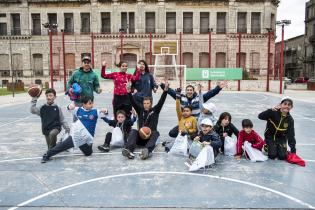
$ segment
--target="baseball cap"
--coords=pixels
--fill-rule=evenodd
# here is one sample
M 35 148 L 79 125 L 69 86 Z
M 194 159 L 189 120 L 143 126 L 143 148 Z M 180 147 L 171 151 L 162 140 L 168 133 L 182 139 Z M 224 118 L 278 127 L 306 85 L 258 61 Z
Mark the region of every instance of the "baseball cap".
M 292 98 L 288 96 L 284 96 L 281 100 L 281 104 L 286 101 L 290 102 L 292 105 L 293 107 L 293 99 Z
M 213 103 L 204 103 L 203 106 L 203 108 L 211 112 L 211 113 L 215 113 L 217 110 L 217 108 L 215 104 Z
M 201 125 L 204 125 L 213 126 L 213 123 L 210 119 L 206 118 L 201 121 Z
M 91 58 L 89 56 L 85 56 L 82 58 L 82 62 L 86 60 L 91 61 Z

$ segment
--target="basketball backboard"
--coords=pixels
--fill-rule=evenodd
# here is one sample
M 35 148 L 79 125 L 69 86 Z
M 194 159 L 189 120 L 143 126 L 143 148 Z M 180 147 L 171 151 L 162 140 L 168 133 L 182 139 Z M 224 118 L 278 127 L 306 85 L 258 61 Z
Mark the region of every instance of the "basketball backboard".
M 178 43 L 177 41 L 169 40 L 157 40 L 153 41 L 153 55 L 177 55 L 178 53 Z

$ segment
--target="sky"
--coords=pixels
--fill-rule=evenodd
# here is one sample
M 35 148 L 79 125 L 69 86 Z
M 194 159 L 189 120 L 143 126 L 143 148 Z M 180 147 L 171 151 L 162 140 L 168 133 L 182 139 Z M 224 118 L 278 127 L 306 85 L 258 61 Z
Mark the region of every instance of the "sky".
M 284 32 L 284 39 L 288 39 L 296 36 L 304 34 L 305 26 L 304 22 L 305 16 L 305 3 L 309 1 L 310 0 L 281 0 L 277 12 L 277 20 L 285 20 L 283 19 L 291 20 L 291 25 L 285 27 Z M 277 25 L 277 40 L 275 41 L 281 41 L 281 27 Z

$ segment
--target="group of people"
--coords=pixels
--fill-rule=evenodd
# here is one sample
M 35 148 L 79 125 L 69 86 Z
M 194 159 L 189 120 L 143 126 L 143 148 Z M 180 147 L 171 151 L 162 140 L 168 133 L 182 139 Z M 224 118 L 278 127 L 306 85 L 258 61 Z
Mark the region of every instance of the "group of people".
M 278 105 L 259 114 L 258 118 L 267 121 L 264 141 L 253 129 L 253 122 L 249 119 L 243 119 L 241 132 L 231 122 L 232 118 L 230 113 L 226 112 L 221 113 L 218 120 L 215 116 L 217 109 L 209 100 L 220 92 L 226 86 L 228 82 L 218 82 L 215 88 L 204 93 L 201 92 L 201 85 L 196 92 L 194 86 L 188 85 L 183 94 L 181 89 L 171 89 L 167 82 L 158 85 L 150 72 L 147 64 L 144 60 L 140 60 L 134 74 L 127 73 L 128 63 L 121 61 L 118 66 L 119 72 L 106 73 L 106 62 L 102 62 L 101 77 L 105 79 L 112 79 L 114 83 L 113 106 L 113 119 L 109 118 L 108 110 L 104 108 L 99 110 L 93 108 L 94 102 L 93 92 L 100 94 L 102 90 L 97 76 L 91 67 L 91 57 L 85 56 L 82 60 L 82 67 L 76 70 L 68 81 L 66 94 L 73 94 L 73 89 L 76 84 L 80 87 L 79 95 L 73 99 L 73 103 L 67 106 L 67 110 L 72 111 L 73 119 L 71 129 L 64 117 L 62 109 L 55 103 L 56 93 L 54 89 L 45 90 L 46 103 L 39 107 L 36 106 L 38 98 L 32 98 L 31 107 L 31 112 L 40 116 L 42 124 L 42 131 L 46 139 L 48 150 L 43 156 L 42 163 L 47 162 L 53 156 L 74 147 L 79 148 L 87 157 L 93 153 L 92 148 L 96 125 L 98 118 L 103 119 L 109 126 L 120 129 L 123 135 L 124 143 L 122 150 L 122 155 L 129 159 L 135 159 L 134 151 L 138 144 L 143 147 L 140 151 L 140 158 L 144 160 L 151 156 L 160 135 L 158 128 L 159 116 L 168 94 L 176 100 L 176 111 L 179 124 L 169 131 L 169 137 L 174 138 L 180 135 L 185 136 L 192 141 L 197 141 L 203 144 L 212 146 L 215 156 L 224 152 L 224 142 L 226 137 L 234 134 L 237 139 L 237 153 L 235 157 L 240 158 L 244 153 L 241 147 L 245 141 L 249 142 L 253 148 L 260 150 L 265 149 L 271 159 L 285 159 L 287 154 L 287 141 L 289 145 L 291 153 L 296 153 L 295 143 L 294 122 L 290 112 L 293 106 L 292 98 L 284 97 Z M 102 152 L 109 152 L 113 134 L 109 131 L 105 136 L 105 142 L 97 148 Z M 153 107 L 152 93 L 157 91 L 159 85 L 163 92 L 157 104 Z M 66 139 L 56 145 L 57 137 L 63 127 L 69 135 Z M 144 127 L 151 128 L 150 136 L 146 138 L 139 134 L 139 130 Z M 170 151 L 170 144 L 163 142 L 166 151 Z M 132 129 L 133 124 L 137 121 L 137 129 Z

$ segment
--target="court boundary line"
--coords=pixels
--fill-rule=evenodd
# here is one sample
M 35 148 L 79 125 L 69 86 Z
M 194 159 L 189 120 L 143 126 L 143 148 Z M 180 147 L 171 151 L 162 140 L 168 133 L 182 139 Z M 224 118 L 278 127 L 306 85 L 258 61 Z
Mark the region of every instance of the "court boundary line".
M 159 171 L 143 171 L 145 172 L 140 172 L 128 173 L 113 175 L 105 176 L 91 179 L 75 183 L 61 187 L 37 196 L 18 204 L 15 206 L 8 209 L 9 210 L 15 210 L 26 205 L 35 201 L 43 198 L 55 193 L 71 188 L 85 184 L 93 182 L 101 181 L 101 180 L 117 178 L 124 177 L 142 175 L 156 175 L 160 174 L 167 175 L 175 175 L 194 176 L 203 177 L 222 180 L 242 184 L 253 187 L 273 193 L 290 200 L 301 205 L 310 209 L 315 209 L 315 207 L 308 203 L 302 201 L 294 197 L 279 191 L 260 185 L 254 183 L 226 177 L 213 175 L 202 174 L 190 173 L 186 172 L 166 171 L 167 172 Z

